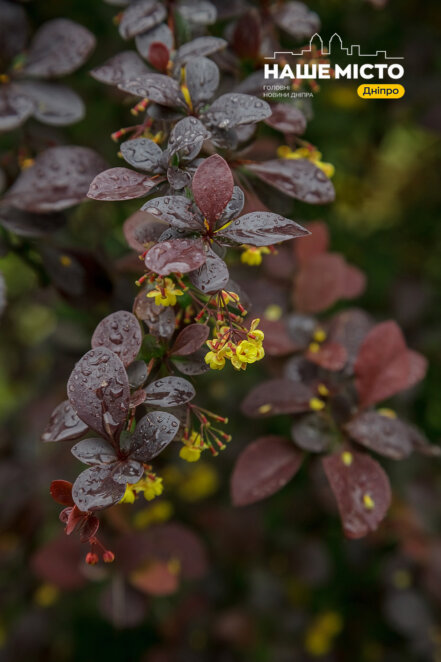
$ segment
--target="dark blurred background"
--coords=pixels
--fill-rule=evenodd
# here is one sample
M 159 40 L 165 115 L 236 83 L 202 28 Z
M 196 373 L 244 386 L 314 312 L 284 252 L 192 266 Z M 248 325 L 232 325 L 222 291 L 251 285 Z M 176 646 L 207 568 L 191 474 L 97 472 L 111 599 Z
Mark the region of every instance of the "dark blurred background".
M 0 660 L 11 660 L 167 662 L 200 660 L 214 662 L 289 662 L 315 659 L 369 662 L 441 661 L 441 486 L 439 461 L 423 457 L 386 465 L 395 492 L 391 513 L 377 534 L 357 543 L 343 539 L 337 515 L 323 495 L 321 477 L 310 462 L 284 490 L 261 505 L 234 510 L 229 501 L 229 478 L 236 453 L 263 431 L 284 432 L 288 423 L 282 419 L 250 423 L 237 414 L 237 403 L 264 372 L 258 366 L 236 380 L 223 373 L 200 378 L 208 405 L 229 416 L 233 442 L 220 457 L 184 467 L 164 464 L 165 495 L 135 518 L 134 529 L 148 532 L 149 525 L 174 518 L 189 525 L 205 541 L 209 571 L 202 580 L 185 582 L 173 596 L 149 598 L 130 593 L 123 571 L 104 569 L 85 575 L 78 570 L 77 551 L 61 547 L 57 506 L 51 502 L 47 489 L 52 478 L 73 478 L 78 468 L 65 445 L 43 447 L 38 439 L 53 407 L 65 397 L 65 382 L 79 353 L 87 350 L 95 324 L 112 309 L 128 308 L 136 290 L 131 273 L 108 277 L 105 266 L 127 255 L 121 223 L 139 204 L 86 202 L 71 211 L 68 226 L 48 242 L 52 246 L 85 249 L 94 257 L 94 283 L 84 300 L 74 302 L 40 281 L 34 269 L 14 251 L 0 258 L 8 289 L 8 305 L 0 327 L 0 417 L 2 425 L 0 479 L 0 582 Z M 338 32 L 347 41 L 405 56 L 405 98 L 396 102 L 361 100 L 355 95 L 355 82 L 326 81 L 314 99 L 314 113 L 305 135 L 335 167 L 336 202 L 325 209 L 296 205 L 296 218 L 327 220 L 331 231 L 332 247 L 366 272 L 369 286 L 358 304 L 379 320 L 394 318 L 402 326 L 410 346 L 427 355 L 431 366 L 423 386 L 393 403 L 424 430 L 431 441 L 439 443 L 441 432 L 441 204 L 439 132 L 441 128 L 440 42 L 441 6 L 437 0 L 371 0 L 311 0 L 308 5 L 321 16 L 323 37 Z M 85 25 L 97 36 L 98 46 L 89 63 L 68 80 L 86 101 L 87 118 L 59 134 L 40 126 L 27 126 L 23 133 L 0 137 L 0 153 L 5 154 L 30 133 L 49 145 L 51 140 L 93 147 L 114 165 L 119 164 L 110 133 L 132 121 L 128 108 L 113 91 L 92 80 L 87 70 L 126 47 L 111 20 L 118 9 L 97 0 L 39 0 L 25 4 L 34 28 L 49 18 L 65 16 Z M 49 561 L 40 563 L 43 548 Z

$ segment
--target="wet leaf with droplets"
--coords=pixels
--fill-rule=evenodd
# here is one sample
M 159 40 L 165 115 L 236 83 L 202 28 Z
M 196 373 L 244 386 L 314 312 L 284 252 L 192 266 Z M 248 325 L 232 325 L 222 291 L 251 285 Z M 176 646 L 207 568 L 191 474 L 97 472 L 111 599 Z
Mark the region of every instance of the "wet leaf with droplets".
M 313 395 L 312 390 L 306 385 L 283 379 L 274 379 L 261 383 L 250 391 L 242 403 L 241 408 L 243 413 L 247 416 L 254 418 L 265 417 L 279 414 L 300 413 L 310 411 L 309 402 Z
M 304 451 L 315 453 L 320 453 L 329 449 L 334 439 L 333 431 L 330 427 L 329 422 L 320 413 L 312 412 L 299 417 L 296 417 L 291 428 L 291 436 L 295 444 Z
M 385 516 L 389 507 L 391 499 L 391 491 L 388 477 L 380 465 L 373 459 L 365 454 L 351 451 L 347 453 L 340 453 L 326 457 L 321 461 L 332 490 L 336 499 L 345 535 L 349 538 L 360 538 L 375 530 Z
M 105 62 L 105 63 L 91 70 L 92 77 L 101 82 L 110 85 L 116 85 L 128 81 L 141 75 L 149 73 L 149 69 L 139 56 L 133 51 L 123 51 Z
M 161 242 L 149 249 L 145 258 L 145 263 L 148 269 L 156 273 L 164 276 L 173 273 L 187 273 L 200 267 L 206 262 L 206 254 L 202 240 L 196 239 L 171 239 L 173 240 Z
M 51 415 L 49 422 L 42 435 L 42 442 L 54 442 L 72 440 L 76 439 L 83 435 L 87 432 L 88 426 L 79 418 L 68 399 L 57 406 Z
M 146 60 L 149 60 L 149 50 L 151 45 L 155 43 L 161 43 L 166 47 L 168 51 L 172 51 L 174 44 L 174 37 L 172 32 L 166 23 L 161 23 L 152 29 L 136 36 L 135 41 L 136 47 L 141 56 Z
M 146 387 L 146 404 L 151 405 L 155 405 L 165 407 L 173 407 L 182 405 L 191 401 L 195 396 L 195 390 L 192 384 L 187 380 L 181 377 L 167 376 L 153 382 Z
M 283 488 L 299 470 L 302 460 L 302 455 L 288 439 L 274 435 L 257 439 L 247 446 L 237 459 L 231 479 L 231 498 L 235 506 L 245 506 L 263 500 Z
M 111 506 L 119 502 L 124 495 L 126 487 L 125 483 L 115 481 L 113 477 L 112 464 L 108 467 L 95 466 L 85 470 L 78 476 L 72 487 L 72 493 L 73 499 L 78 508 L 83 511 L 87 511 L 100 510 Z
M 213 97 L 218 87 L 220 78 L 219 69 L 216 64 L 207 58 L 199 56 L 188 60 L 185 68 L 186 76 L 185 80 L 190 94 L 190 97 L 193 108 L 199 108 L 201 104 L 205 103 Z
M 331 202 L 335 199 L 335 191 L 332 183 L 322 170 L 307 159 L 277 159 L 260 163 L 248 164 L 246 168 L 263 181 L 289 196 L 310 204 L 325 204 Z
M 178 82 L 167 75 L 155 73 L 148 73 L 129 80 L 121 82 L 118 86 L 121 90 L 143 98 L 147 98 L 152 102 L 168 107 L 176 108 L 178 107 L 185 108 L 186 104 Z
M 360 444 L 384 456 L 397 460 L 407 457 L 412 453 L 413 447 L 413 441 L 415 434 L 414 428 L 408 425 L 396 417 L 392 417 L 375 411 L 368 411 L 360 414 L 347 423 L 345 428 L 350 437 Z
M 128 40 L 142 33 L 150 30 L 162 22 L 167 16 L 167 12 L 166 7 L 162 3 L 155 0 L 138 0 L 132 3 L 123 13 L 119 25 L 119 31 L 122 38 Z
M 26 96 L 33 101 L 34 107 L 32 114 L 39 121 L 45 124 L 53 126 L 66 126 L 80 121 L 85 116 L 85 107 L 81 98 L 72 90 L 68 87 L 54 83 L 45 83 L 34 81 L 26 81 L 17 84 L 17 88 Z
M 204 160 L 202 164 L 198 167 L 194 175 L 192 185 L 192 189 L 196 204 L 207 219 L 212 228 L 223 211 L 231 199 L 233 194 L 234 181 L 230 168 L 224 159 L 220 156 L 216 154 Z
M 155 198 L 149 201 L 142 206 L 141 210 L 147 212 L 153 216 L 164 221 L 174 228 L 186 230 L 195 230 L 200 231 L 204 228 L 201 221 L 195 214 L 193 210 L 193 202 L 184 196 L 167 196 Z
M 102 346 L 106 347 L 115 353 L 121 360 L 126 367 L 134 361 L 140 349 L 142 340 L 142 333 L 140 325 L 136 317 L 132 313 L 125 311 L 119 311 L 109 315 L 99 323 L 94 332 L 91 343 L 93 348 L 97 348 Z
M 153 174 L 162 172 L 161 162 L 162 154 L 162 150 L 156 143 L 149 139 L 145 138 L 137 138 L 135 139 L 126 141 L 120 144 L 120 149 L 121 153 L 126 162 L 132 166 Z
M 200 268 L 190 273 L 189 278 L 192 284 L 204 294 L 211 294 L 223 290 L 229 281 L 229 274 L 228 269 L 223 259 L 218 256 L 211 248 L 206 248 L 206 261 Z
M 292 220 L 271 212 L 259 211 L 255 211 L 247 214 L 235 220 L 225 228 L 217 231 L 216 235 L 220 237 L 225 237 L 238 243 L 243 244 L 249 244 L 255 246 L 267 246 L 294 238 L 305 236 L 310 233 L 299 224 Z
M 179 430 L 180 425 L 178 419 L 171 414 L 165 412 L 155 411 L 147 414 L 139 421 L 132 436 L 130 451 L 130 457 L 141 462 L 149 462 L 162 452 L 175 437 Z
M 107 465 L 115 463 L 117 460 L 117 456 L 115 450 L 107 440 L 100 438 L 88 438 L 79 442 L 72 447 L 71 452 L 73 456 L 83 463 L 91 466 L 100 465 Z
M 90 427 L 105 437 L 111 437 L 118 438 L 128 413 L 130 393 L 126 371 L 121 361 L 116 354 L 107 348 L 101 347 L 91 350 L 85 354 L 76 365 L 69 379 L 67 389 L 69 401 L 82 420 Z
M 157 178 L 152 178 L 148 176 L 123 167 L 116 167 L 104 171 L 98 174 L 91 183 L 87 196 L 92 199 L 109 201 L 122 200 L 128 200 L 146 196 L 156 185 L 160 183 L 161 179 Z
M 302 111 L 295 106 L 285 103 L 278 103 L 271 106 L 272 111 L 272 115 L 264 121 L 265 123 L 275 129 L 285 134 L 292 135 L 301 135 L 305 132 L 307 124 L 306 119 Z
M 206 36 L 204 37 L 199 37 L 180 46 L 176 53 L 175 59 L 180 65 L 183 64 L 193 57 L 200 57 L 210 55 L 224 49 L 227 45 L 228 42 L 221 38 L 210 36 Z
M 174 126 L 170 134 L 168 145 L 170 159 L 173 155 L 178 154 L 180 163 L 188 163 L 197 157 L 202 147 L 204 140 L 209 137 L 209 133 L 203 124 L 197 118 L 190 116 L 178 121 Z
M 210 332 L 208 325 L 194 323 L 184 328 L 178 335 L 170 351 L 171 354 L 177 356 L 186 356 L 195 352 L 204 344 L 208 337 Z
M 220 129 L 230 129 L 238 126 L 256 123 L 271 116 L 271 109 L 268 103 L 256 97 L 250 95 L 238 93 L 231 93 L 222 95 L 215 100 L 204 114 L 205 119 L 209 126 L 216 127 Z

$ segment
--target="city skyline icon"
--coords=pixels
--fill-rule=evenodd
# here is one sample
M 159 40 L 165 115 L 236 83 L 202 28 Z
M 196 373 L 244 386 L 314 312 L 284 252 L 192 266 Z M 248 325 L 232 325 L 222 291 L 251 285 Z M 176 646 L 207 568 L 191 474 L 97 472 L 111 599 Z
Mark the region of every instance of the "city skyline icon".
M 360 44 L 352 44 L 349 48 L 344 47 L 342 38 L 338 33 L 334 33 L 329 39 L 327 49 L 324 45 L 324 41 L 320 34 L 316 32 L 310 39 L 309 43 L 309 47 L 303 48 L 300 52 L 288 51 L 275 51 L 273 56 L 267 56 L 263 59 L 270 60 L 277 59 L 278 56 L 283 55 L 301 56 L 312 52 L 313 42 L 317 41 L 320 46 L 318 48 L 322 53 L 324 55 L 331 55 L 334 46 L 335 49 L 345 53 L 348 57 L 367 57 L 371 58 L 378 57 L 382 57 L 387 60 L 402 60 L 405 58 L 401 56 L 389 56 L 386 50 L 380 50 L 373 53 L 362 53 Z

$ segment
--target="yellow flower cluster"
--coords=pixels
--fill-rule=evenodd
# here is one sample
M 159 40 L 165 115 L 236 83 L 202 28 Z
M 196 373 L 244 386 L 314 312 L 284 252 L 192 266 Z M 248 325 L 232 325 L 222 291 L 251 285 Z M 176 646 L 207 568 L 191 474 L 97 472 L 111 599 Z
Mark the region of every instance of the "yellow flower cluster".
M 330 178 L 334 175 L 335 169 L 333 165 L 322 161 L 322 154 L 314 148 L 304 147 L 299 148 L 293 151 L 288 145 L 278 147 L 277 154 L 279 158 L 290 159 L 306 159 L 312 162 L 326 174 Z
M 195 431 L 192 431 L 188 439 L 183 439 L 184 445 L 181 449 L 179 454 L 181 458 L 189 462 L 195 462 L 199 460 L 202 452 L 207 447 L 203 442 L 200 434 Z
M 181 289 L 177 289 L 172 279 L 166 277 L 163 282 L 159 281 L 156 286 L 157 287 L 146 294 L 147 298 L 155 298 L 155 305 L 166 306 L 173 306 L 176 304 L 178 296 L 182 296 L 184 293 Z
M 262 255 L 272 253 L 268 247 L 257 247 L 248 245 L 244 245 L 243 248 L 245 249 L 241 256 L 241 260 L 242 262 L 251 266 L 259 266 L 262 262 Z
M 127 484 L 125 493 L 120 502 L 121 503 L 133 503 L 138 495 L 142 493 L 147 501 L 151 501 L 157 496 L 161 495 L 163 491 L 163 480 L 155 475 L 153 474 L 145 474 L 136 484 Z
M 343 628 L 343 620 L 340 614 L 334 611 L 329 611 L 323 613 L 317 617 L 313 624 L 308 629 L 305 638 L 305 648 L 309 655 L 320 657 L 326 655 L 331 651 L 334 638 L 340 633 Z
M 236 345 L 231 339 L 231 331 L 229 327 L 223 326 L 217 331 L 217 339 L 206 341 L 210 350 L 205 357 L 205 361 L 212 369 L 221 370 L 225 365 L 226 359 L 230 360 L 234 368 L 238 370 L 246 369 L 247 364 L 255 362 L 262 359 L 265 353 L 262 344 L 264 337 L 264 333 L 257 328 L 260 320 L 255 318 L 252 323 L 249 331 L 244 339 Z

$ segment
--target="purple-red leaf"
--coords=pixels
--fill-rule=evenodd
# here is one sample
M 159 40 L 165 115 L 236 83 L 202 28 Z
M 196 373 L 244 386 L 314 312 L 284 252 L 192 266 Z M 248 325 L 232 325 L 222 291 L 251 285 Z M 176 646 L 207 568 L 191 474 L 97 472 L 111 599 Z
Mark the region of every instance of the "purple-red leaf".
M 109 201 L 122 200 L 127 200 L 146 196 L 161 180 L 153 178 L 123 167 L 116 167 L 104 171 L 98 174 L 91 183 L 87 196 L 92 199 Z
M 100 438 L 88 438 L 79 442 L 72 447 L 71 452 L 78 460 L 85 464 L 93 466 L 96 465 L 107 465 L 115 463 L 117 459 L 117 456 L 115 450 L 107 440 Z
M 119 311 L 109 315 L 99 323 L 94 332 L 91 343 L 93 348 L 97 348 L 102 346 L 106 347 L 115 353 L 126 367 L 135 359 L 141 346 L 142 336 L 140 325 L 137 319 L 132 313 L 125 311 Z
M 235 93 L 229 93 L 220 96 L 214 101 L 204 115 L 209 126 L 224 130 L 233 128 L 238 126 L 256 123 L 271 116 L 271 109 L 268 103 L 256 97 L 247 94 Z
M 327 309 L 339 300 L 343 295 L 345 284 L 346 264 L 341 255 L 330 253 L 325 253 L 315 256 L 303 263 L 297 275 L 294 294 L 295 307 L 300 311 L 308 313 L 315 313 Z
M 2 84 L 0 88 L 0 131 L 10 131 L 21 125 L 27 118 L 31 116 L 35 108 L 34 101 L 26 95 L 19 85 L 9 84 L 8 85 Z
M 262 180 L 289 196 L 310 204 L 324 204 L 334 201 L 335 193 L 333 185 L 323 171 L 311 162 L 305 159 L 276 159 L 260 163 L 251 164 L 246 167 Z
M 191 101 L 194 108 L 198 108 L 213 97 L 219 84 L 220 73 L 216 64 L 207 58 L 199 56 L 188 60 L 185 68 L 186 82 L 190 96 Z
M 186 273 L 199 268 L 206 262 L 206 254 L 202 240 L 194 239 L 174 239 L 159 243 L 150 248 L 145 258 L 145 263 L 148 269 L 156 273 L 164 276 L 173 273 Z
M 72 90 L 68 87 L 54 83 L 45 83 L 37 81 L 18 82 L 17 87 L 26 96 L 33 101 L 34 107 L 32 114 L 39 121 L 46 124 L 54 126 L 66 126 L 79 121 L 85 116 L 85 107 L 83 102 L 79 96 Z
M 23 70 L 26 75 L 44 78 L 60 77 L 71 73 L 80 67 L 88 58 L 95 46 L 95 38 L 91 32 L 82 26 L 68 19 L 58 18 L 43 24 L 36 33 L 31 42 L 26 58 Z
M 320 453 L 325 451 L 331 446 L 334 436 L 332 429 L 327 421 L 320 413 L 312 412 L 295 419 L 291 428 L 291 435 L 295 444 L 303 450 L 314 453 Z
M 240 454 L 233 471 L 231 482 L 231 498 L 235 506 L 243 506 L 251 504 L 266 498 L 283 488 L 301 467 L 302 456 L 290 441 L 284 438 L 276 436 L 266 436 L 258 439 L 247 446 L 244 451 Z
M 349 538 L 360 538 L 375 530 L 385 516 L 389 507 L 391 499 L 391 491 L 388 478 L 381 466 L 369 456 L 361 453 L 349 452 L 328 456 L 322 460 L 324 469 L 336 499 L 345 535 Z
M 216 154 L 206 159 L 197 169 L 193 178 L 192 187 L 194 197 L 197 205 L 212 227 L 232 197 L 234 184 L 232 173 L 226 161 L 220 156 Z
M 398 418 L 393 418 L 375 411 L 367 411 L 357 416 L 346 424 L 345 428 L 351 438 L 367 448 L 387 457 L 398 460 L 406 457 L 410 455 L 413 449 L 413 444 L 414 430 Z
M 132 3 L 123 13 L 119 26 L 120 35 L 126 40 L 130 39 L 142 33 L 147 32 L 163 21 L 167 15 L 166 7 L 162 3 L 155 0 L 138 0 Z
M 153 411 L 144 416 L 138 423 L 132 437 L 130 453 L 130 457 L 143 463 L 149 462 L 162 452 L 175 437 L 179 430 L 179 420 L 174 416 L 168 413 L 159 411 Z
M 162 150 L 156 143 L 149 139 L 145 138 L 135 138 L 137 139 L 128 140 L 120 144 L 120 150 L 123 157 L 127 163 L 134 167 L 150 173 L 158 173 L 162 171 L 160 163 L 162 156 Z
M 169 49 L 167 47 L 164 43 L 155 41 L 150 44 L 148 52 L 148 60 L 151 65 L 156 69 L 161 72 L 166 73 L 170 55 Z
M 217 232 L 218 236 L 223 236 L 236 242 L 241 243 L 250 244 L 256 246 L 267 246 L 294 238 L 308 235 L 310 232 L 298 224 L 294 221 L 273 213 L 264 211 L 251 212 L 235 220 L 224 229 Z
M 265 120 L 265 123 L 275 129 L 289 135 L 301 135 L 305 132 L 307 123 L 304 115 L 301 110 L 296 107 L 295 106 L 283 103 L 278 103 L 271 106 L 272 114 L 270 117 Z
M 356 385 L 361 407 L 363 408 L 390 397 L 396 393 L 407 388 L 410 374 L 410 362 L 405 340 L 401 331 L 397 324 L 391 320 L 377 325 L 368 333 L 360 347 L 354 367 L 356 378 Z
M 192 400 L 195 396 L 195 390 L 192 384 L 185 379 L 180 377 L 168 376 L 157 380 L 153 382 L 146 387 L 146 404 L 151 405 L 155 405 L 165 407 L 173 407 L 182 405 Z
M 319 347 L 318 351 L 313 351 L 309 350 L 306 355 L 307 359 L 326 370 L 331 371 L 339 371 L 343 369 L 347 362 L 347 352 L 344 346 L 336 342 L 329 341 Z
M 74 502 L 72 496 L 72 483 L 64 480 L 54 480 L 51 484 L 50 489 L 50 493 L 52 498 L 58 503 L 65 506 L 73 506 Z
M 243 413 L 247 416 L 255 418 L 280 414 L 297 413 L 309 411 L 310 407 L 309 402 L 313 394 L 310 388 L 303 384 L 283 379 L 273 379 L 262 383 L 252 389 L 243 402 L 241 408 Z
M 110 467 L 94 466 L 82 472 L 76 480 L 72 488 L 72 493 L 73 499 L 78 508 L 83 511 L 100 510 L 111 506 L 119 502 L 124 495 L 126 487 L 126 482 L 116 482 L 113 477 L 112 468 L 112 464 Z
M 106 164 L 97 153 L 88 148 L 73 146 L 60 146 L 50 148 L 38 155 L 33 166 L 22 171 L 13 185 L 6 194 L 4 199 L 14 207 L 27 211 L 41 213 L 58 211 L 72 206 L 82 201 L 86 196 L 90 183 L 97 174 L 106 168 Z
M 201 231 L 203 227 L 200 220 L 196 216 L 193 211 L 193 202 L 184 196 L 165 196 L 159 197 L 149 201 L 142 206 L 141 210 L 149 213 L 153 216 L 164 221 L 174 228 L 186 230 L 192 230 Z
M 49 422 L 42 435 L 42 442 L 56 442 L 76 439 L 85 434 L 89 427 L 79 418 L 68 399 L 57 406 L 51 415 Z
M 91 350 L 85 354 L 76 365 L 69 379 L 67 389 L 69 400 L 75 410 L 84 422 L 90 427 L 106 437 L 118 436 L 128 412 L 130 394 L 127 375 L 121 360 L 110 350 L 104 347 Z
M 178 82 L 174 79 L 164 74 L 148 73 L 129 80 L 123 81 L 117 86 L 122 90 L 136 96 L 146 98 L 155 103 L 168 107 L 187 107 Z
M 229 280 L 229 274 L 228 269 L 223 259 L 218 256 L 210 247 L 206 251 L 206 261 L 200 268 L 190 273 L 189 278 L 192 284 L 205 294 L 211 294 L 219 291 L 225 288 Z
M 176 61 L 181 65 L 187 62 L 190 58 L 210 55 L 223 49 L 227 46 L 227 41 L 217 37 L 208 36 L 204 37 L 200 37 L 184 44 L 176 51 Z
M 184 328 L 178 335 L 170 351 L 171 354 L 177 356 L 185 356 L 193 353 L 199 349 L 205 342 L 209 336 L 210 330 L 206 324 L 200 324 L 194 323 Z
M 149 69 L 139 56 L 133 51 L 123 51 L 105 62 L 104 64 L 91 70 L 92 77 L 101 82 L 110 85 L 115 85 L 139 76 L 145 74 L 149 73 Z
M 174 43 L 174 38 L 173 33 L 165 23 L 161 23 L 154 28 L 142 34 L 137 35 L 135 39 L 136 48 L 142 57 L 147 60 L 150 60 L 149 53 L 151 45 L 159 43 L 163 44 L 169 52 L 173 49 Z

